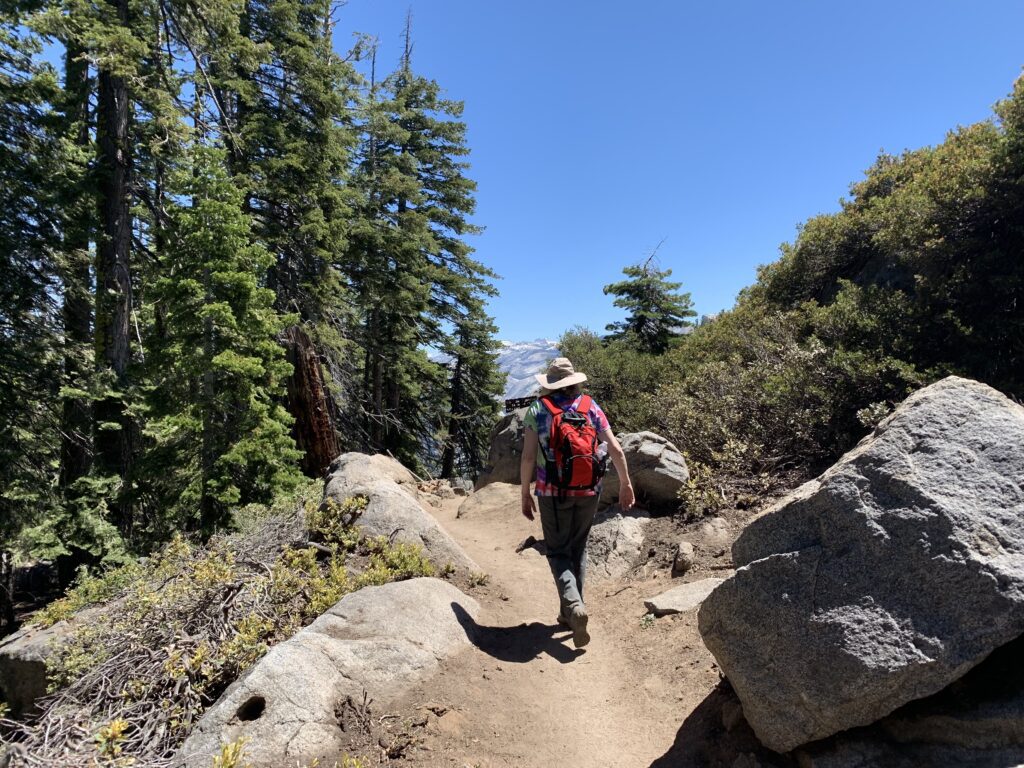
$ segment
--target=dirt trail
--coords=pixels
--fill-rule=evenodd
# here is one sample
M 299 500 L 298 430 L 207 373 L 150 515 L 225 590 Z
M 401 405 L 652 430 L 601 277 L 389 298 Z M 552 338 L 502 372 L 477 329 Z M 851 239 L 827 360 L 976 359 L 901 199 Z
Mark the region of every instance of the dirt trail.
M 459 498 L 434 511 L 440 522 L 490 577 L 487 585 L 470 591 L 482 606 L 472 633 L 476 645 L 447 661 L 438 675 L 419 685 L 397 705 L 397 711 L 420 713 L 423 736 L 420 747 L 410 754 L 408 764 L 421 766 L 548 767 L 556 760 L 580 768 L 624 768 L 685 765 L 685 730 L 679 727 L 719 682 L 718 673 L 696 630 L 694 613 L 643 623 L 643 597 L 656 594 L 669 586 L 665 573 L 656 573 L 646 580 L 626 582 L 606 581 L 588 583 L 587 595 L 592 641 L 585 649 L 573 649 L 570 634 L 556 625 L 557 598 L 546 559 L 531 548 L 517 555 L 515 548 L 529 535 L 541 536 L 539 522 L 529 522 L 514 508 L 480 517 L 456 518 Z

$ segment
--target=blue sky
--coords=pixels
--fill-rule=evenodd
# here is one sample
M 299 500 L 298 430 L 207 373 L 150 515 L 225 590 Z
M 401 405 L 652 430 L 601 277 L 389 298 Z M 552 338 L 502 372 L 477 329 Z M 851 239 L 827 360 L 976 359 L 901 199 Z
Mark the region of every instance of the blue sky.
M 487 229 L 472 240 L 479 258 L 503 276 L 491 308 L 504 339 L 555 338 L 575 324 L 598 329 L 621 316 L 601 287 L 620 278 L 622 267 L 642 259 L 663 240 L 658 259 L 691 294 L 699 313 L 731 307 L 739 290 L 754 281 L 757 265 L 777 259 L 779 243 L 794 239 L 801 221 L 832 210 L 881 150 L 897 152 L 941 141 L 949 129 L 990 117 L 992 105 L 1008 93 L 1024 62 L 1022 2 L 832 2 L 751 0 L 747 2 L 519 2 L 511 4 L 464 0 L 351 0 L 340 11 L 335 45 L 343 50 L 356 30 L 380 37 L 379 67 L 398 62 L 405 12 L 413 9 L 414 68 L 441 83 L 450 98 L 465 100 L 473 177 L 478 183 L 476 222 Z

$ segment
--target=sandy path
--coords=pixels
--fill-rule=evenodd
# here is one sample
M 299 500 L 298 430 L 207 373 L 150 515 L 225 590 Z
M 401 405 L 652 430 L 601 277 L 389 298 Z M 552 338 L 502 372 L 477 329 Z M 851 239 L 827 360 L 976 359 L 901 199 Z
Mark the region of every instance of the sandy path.
M 682 721 L 718 681 L 711 658 L 697 637 L 692 616 L 659 620 L 657 627 L 642 628 L 642 596 L 655 594 L 667 586 L 664 579 L 630 584 L 607 581 L 590 584 L 587 594 L 592 642 L 584 649 L 574 650 L 569 634 L 556 625 L 557 599 L 547 560 L 531 549 L 517 555 L 514 548 L 530 534 L 540 537 L 540 523 L 526 521 L 515 508 L 478 518 L 456 518 L 459 498 L 434 511 L 440 522 L 490 577 L 487 586 L 471 591 L 482 606 L 473 634 L 475 646 L 448 660 L 439 674 L 417 687 L 397 705 L 399 710 L 429 713 L 421 748 L 411 755 L 410 764 L 438 766 L 551 766 L 555 760 L 574 766 L 616 768 L 676 764 L 661 758 L 671 751 Z

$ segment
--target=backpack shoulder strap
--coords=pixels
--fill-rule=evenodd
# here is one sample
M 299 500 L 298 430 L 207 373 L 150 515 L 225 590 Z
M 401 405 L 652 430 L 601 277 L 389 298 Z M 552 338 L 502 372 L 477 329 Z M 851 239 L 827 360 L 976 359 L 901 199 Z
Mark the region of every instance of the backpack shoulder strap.
M 540 400 L 552 415 L 556 415 L 563 412 L 562 409 L 558 408 L 549 397 L 544 397 Z
M 576 412 L 585 415 L 589 415 L 589 412 L 592 406 L 592 398 L 588 395 L 583 395 L 576 407 Z

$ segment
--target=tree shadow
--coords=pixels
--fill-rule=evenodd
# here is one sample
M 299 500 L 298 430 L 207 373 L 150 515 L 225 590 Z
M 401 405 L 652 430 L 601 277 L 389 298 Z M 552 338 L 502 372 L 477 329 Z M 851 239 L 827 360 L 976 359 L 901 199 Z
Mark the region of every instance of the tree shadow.
M 583 655 L 585 650 L 568 648 L 564 641 L 571 636 L 564 628 L 556 624 L 550 625 L 535 622 L 508 627 L 494 627 L 479 625 L 460 604 L 454 602 L 450 605 L 457 619 L 475 646 L 495 659 L 511 663 L 528 663 L 544 652 L 562 664 L 569 663 Z M 555 636 L 565 632 L 564 638 Z

